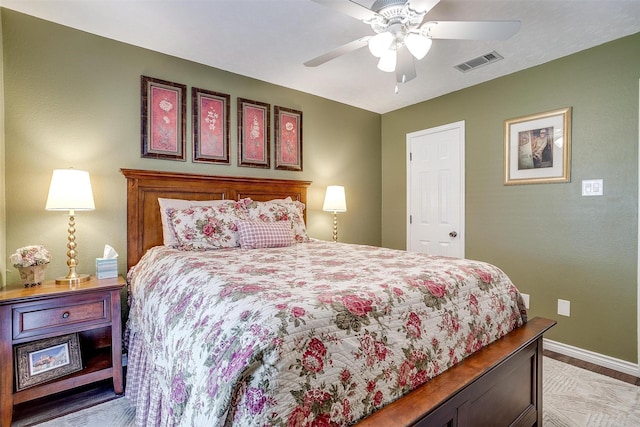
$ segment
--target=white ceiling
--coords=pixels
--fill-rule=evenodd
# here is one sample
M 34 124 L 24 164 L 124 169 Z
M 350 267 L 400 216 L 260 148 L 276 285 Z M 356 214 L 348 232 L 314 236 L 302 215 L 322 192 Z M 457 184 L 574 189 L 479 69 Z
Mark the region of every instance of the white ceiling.
M 417 78 L 399 87 L 399 94 L 394 94 L 395 76 L 376 69 L 377 61 L 365 47 L 315 68 L 307 68 L 302 63 L 361 36 L 374 34 L 369 26 L 351 17 L 309 0 L 0 0 L 0 6 L 98 35 L 330 99 L 378 113 L 391 111 L 543 63 L 622 37 L 640 32 L 640 0 L 443 0 L 426 16 L 430 20 L 521 20 L 521 30 L 508 41 L 435 40 L 429 54 L 416 64 Z M 457 71 L 453 66 L 494 50 L 504 56 L 504 60 L 464 73 Z M 368 7 L 373 0 L 358 0 Z

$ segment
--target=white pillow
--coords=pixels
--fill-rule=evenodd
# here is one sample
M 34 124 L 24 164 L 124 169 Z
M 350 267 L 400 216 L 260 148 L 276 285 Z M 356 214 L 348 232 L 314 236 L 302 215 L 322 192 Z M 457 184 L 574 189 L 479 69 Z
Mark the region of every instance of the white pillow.
M 177 247 L 180 243 L 178 241 L 171 223 L 168 218 L 167 211 L 169 209 L 179 210 L 195 206 L 216 206 L 229 201 L 227 200 L 209 200 L 205 201 L 176 199 L 162 198 L 158 198 L 158 202 L 160 207 L 160 211 L 163 233 L 163 242 L 165 246 Z

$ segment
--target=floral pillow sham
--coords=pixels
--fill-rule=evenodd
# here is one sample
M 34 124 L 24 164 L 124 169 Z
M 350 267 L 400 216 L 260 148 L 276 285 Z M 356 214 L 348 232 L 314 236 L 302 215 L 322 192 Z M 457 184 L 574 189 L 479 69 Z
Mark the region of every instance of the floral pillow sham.
M 246 205 L 247 209 L 248 219 L 253 221 L 274 222 L 286 222 L 289 226 L 294 236 L 295 242 L 308 242 L 309 238 L 305 226 L 303 213 L 305 208 L 304 204 L 298 201 L 293 201 L 289 199 L 281 199 L 263 202 L 252 201 Z
M 182 250 L 202 250 L 239 247 L 239 239 L 237 223 L 247 219 L 247 216 L 243 201 L 237 202 L 229 200 L 224 203 L 218 203 L 214 206 L 194 206 L 184 209 L 178 209 L 168 208 L 167 213 L 178 243 L 178 247 Z
M 167 198 L 158 198 L 158 201 L 160 209 L 160 214 L 163 232 L 163 242 L 165 246 L 177 247 L 179 244 L 171 223 L 168 217 L 167 210 L 172 209 L 179 210 L 188 208 L 194 206 L 215 206 L 229 202 L 229 200 L 204 200 L 206 201 L 196 200 L 173 199 Z

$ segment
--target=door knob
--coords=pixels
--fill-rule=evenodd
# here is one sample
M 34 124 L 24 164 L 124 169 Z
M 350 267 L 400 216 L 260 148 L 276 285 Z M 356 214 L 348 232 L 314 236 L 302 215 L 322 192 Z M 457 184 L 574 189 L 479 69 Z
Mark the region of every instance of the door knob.
M 457 237 L 457 232 L 455 231 L 453 231 L 449 233 L 449 235 L 452 239 L 453 238 Z

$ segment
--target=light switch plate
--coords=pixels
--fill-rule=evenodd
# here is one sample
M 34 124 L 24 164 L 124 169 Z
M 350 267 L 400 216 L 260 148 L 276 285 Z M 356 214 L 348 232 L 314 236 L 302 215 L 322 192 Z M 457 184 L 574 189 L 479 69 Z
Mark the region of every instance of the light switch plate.
M 582 196 L 603 196 L 603 179 L 592 179 L 590 180 L 582 180 Z

